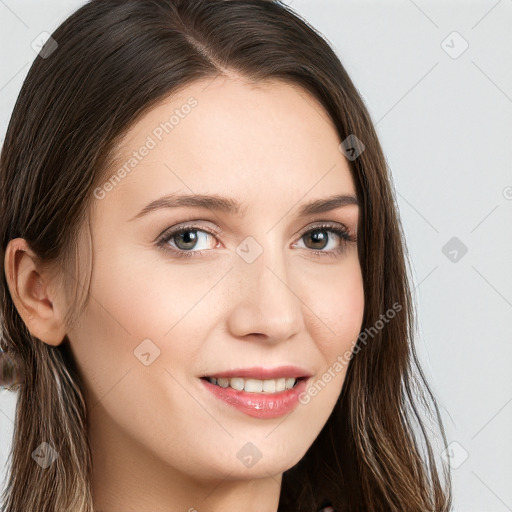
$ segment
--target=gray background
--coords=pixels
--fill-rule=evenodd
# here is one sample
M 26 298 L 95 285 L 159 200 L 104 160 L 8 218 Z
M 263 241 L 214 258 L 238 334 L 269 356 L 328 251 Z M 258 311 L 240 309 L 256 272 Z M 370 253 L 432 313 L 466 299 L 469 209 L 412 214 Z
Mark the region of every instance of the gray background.
M 512 242 L 512 34 L 512 0 L 464 1 L 398 0 L 394 1 L 290 0 L 286 1 L 329 39 L 364 99 L 374 121 L 391 170 L 412 265 L 412 275 L 419 316 L 418 354 L 441 407 L 450 446 L 450 460 L 453 470 L 456 512 L 512 512 L 512 398 L 511 355 L 512 279 L 511 264 Z M 28 1 L 0 0 L 0 136 L 2 140 L 18 93 L 35 54 L 30 44 L 43 32 L 51 32 L 84 1 Z M 16 394 L 0 390 L 0 478 L 9 453 Z

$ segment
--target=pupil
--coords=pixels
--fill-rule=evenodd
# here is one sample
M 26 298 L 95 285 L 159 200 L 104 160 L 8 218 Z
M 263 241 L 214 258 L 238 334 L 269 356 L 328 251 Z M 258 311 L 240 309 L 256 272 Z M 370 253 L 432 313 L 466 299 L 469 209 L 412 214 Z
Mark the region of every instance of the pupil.
M 314 245 L 320 243 L 321 247 L 313 247 L 317 249 L 325 247 L 327 240 L 328 242 L 328 237 L 326 231 L 318 229 L 311 232 L 310 236 L 313 241 Z
M 180 233 L 178 236 L 181 243 L 183 240 L 186 246 L 180 248 L 188 249 L 193 248 L 197 239 L 197 233 L 194 231 L 191 230 Z M 192 237 L 188 234 L 193 233 Z

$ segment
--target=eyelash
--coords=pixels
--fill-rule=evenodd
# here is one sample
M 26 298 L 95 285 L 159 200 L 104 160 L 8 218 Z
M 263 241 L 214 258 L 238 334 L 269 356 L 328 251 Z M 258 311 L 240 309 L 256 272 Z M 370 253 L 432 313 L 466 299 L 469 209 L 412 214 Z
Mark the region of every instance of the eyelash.
M 190 231 L 200 231 L 205 232 L 212 236 L 217 237 L 221 233 L 196 225 L 189 225 L 169 230 L 160 235 L 156 241 L 156 245 L 164 251 L 173 253 L 174 256 L 180 258 L 201 257 L 206 252 L 210 251 L 210 249 L 196 251 L 192 250 L 188 251 L 170 248 L 168 242 L 178 235 Z M 341 243 L 340 247 L 336 249 L 328 251 L 322 251 L 310 249 L 315 256 L 324 257 L 337 257 L 344 252 L 346 245 L 350 242 L 355 242 L 356 238 L 352 236 L 346 228 L 339 225 L 339 224 L 325 223 L 313 227 L 301 233 L 299 240 L 309 233 L 316 231 L 326 230 L 339 236 Z

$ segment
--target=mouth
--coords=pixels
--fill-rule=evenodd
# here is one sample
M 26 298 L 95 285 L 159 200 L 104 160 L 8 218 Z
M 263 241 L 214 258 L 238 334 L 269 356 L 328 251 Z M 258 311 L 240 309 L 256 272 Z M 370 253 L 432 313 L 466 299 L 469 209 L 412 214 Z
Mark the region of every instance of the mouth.
M 210 377 L 206 376 L 201 378 L 221 388 L 230 388 L 239 391 L 243 391 L 247 393 L 272 394 L 280 393 L 294 388 L 298 385 L 300 381 L 307 380 L 309 376 L 293 377 L 283 377 L 268 379 L 263 379 L 236 377 Z
M 289 413 L 299 405 L 299 397 L 307 387 L 307 381 L 314 376 L 312 372 L 295 365 L 283 365 L 275 367 L 248 367 L 221 371 L 200 377 L 206 387 L 216 398 L 250 416 L 261 419 L 268 419 L 277 418 Z

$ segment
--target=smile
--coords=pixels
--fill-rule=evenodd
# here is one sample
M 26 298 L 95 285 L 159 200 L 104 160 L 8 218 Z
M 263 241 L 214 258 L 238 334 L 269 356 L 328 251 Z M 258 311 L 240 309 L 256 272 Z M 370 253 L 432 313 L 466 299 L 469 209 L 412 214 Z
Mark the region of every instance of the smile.
M 238 391 L 244 391 L 250 393 L 266 393 L 268 394 L 279 393 L 286 390 L 292 389 L 300 379 L 291 377 L 287 378 L 266 379 L 264 380 L 250 378 L 246 379 L 239 377 L 234 377 L 230 378 L 222 377 L 215 378 L 211 377 L 205 377 L 209 382 L 222 388 L 231 388 Z

